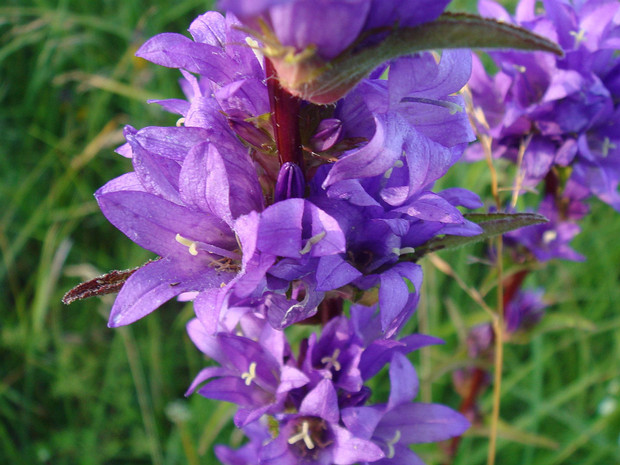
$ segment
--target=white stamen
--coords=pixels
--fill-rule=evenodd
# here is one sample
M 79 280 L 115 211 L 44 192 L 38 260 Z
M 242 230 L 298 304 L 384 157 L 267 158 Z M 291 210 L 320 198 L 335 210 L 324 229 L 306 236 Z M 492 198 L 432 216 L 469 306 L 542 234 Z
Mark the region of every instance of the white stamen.
M 556 240 L 558 235 L 556 231 L 552 230 L 549 230 L 544 232 L 542 237 L 543 243 L 548 244 L 549 244 L 555 240 Z
M 315 446 L 309 434 L 309 423 L 306 421 L 302 421 L 302 428 L 300 432 L 296 435 L 292 436 L 288 439 L 288 443 L 292 445 L 301 440 L 303 440 L 306 447 L 310 450 L 314 448 Z
M 574 37 L 575 37 L 575 47 L 577 47 L 585 40 L 586 32 L 583 28 L 578 31 L 570 31 L 569 34 Z
M 299 253 L 302 255 L 309 253 L 313 245 L 317 243 L 325 237 L 326 233 L 327 232 L 323 231 L 322 232 L 312 237 L 308 240 L 303 248 Z
M 616 144 L 612 143 L 609 138 L 610 137 L 605 137 L 603 141 L 602 152 L 603 157 L 607 157 L 610 149 L 614 149 L 617 148 Z
M 248 372 L 242 373 L 241 378 L 245 380 L 245 384 L 246 386 L 250 386 L 251 382 L 256 378 L 256 366 L 257 366 L 256 362 L 253 362 L 249 365 Z
M 407 247 L 401 248 L 395 247 L 392 249 L 392 253 L 398 256 L 400 256 L 406 254 L 410 254 L 415 252 L 415 249 L 412 247 Z
M 393 439 L 389 441 L 385 442 L 388 448 L 388 453 L 386 457 L 389 459 L 393 458 L 395 455 L 395 451 L 394 444 L 395 444 L 399 441 L 401 437 L 401 433 L 400 430 L 397 430 Z
M 182 117 L 178 119 L 176 123 L 176 126 L 179 127 L 183 126 L 183 125 L 185 121 L 185 117 Z
M 340 363 L 337 359 L 340 354 L 340 349 L 336 348 L 333 353 L 331 357 L 329 356 L 324 357 L 321 359 L 321 363 L 325 364 L 325 368 L 327 369 L 331 369 L 333 367 L 335 371 L 340 371 L 341 367 Z
M 175 235 L 175 240 L 179 243 L 187 247 L 190 254 L 194 256 L 198 254 L 196 242 L 186 238 L 177 233 L 176 237 Z

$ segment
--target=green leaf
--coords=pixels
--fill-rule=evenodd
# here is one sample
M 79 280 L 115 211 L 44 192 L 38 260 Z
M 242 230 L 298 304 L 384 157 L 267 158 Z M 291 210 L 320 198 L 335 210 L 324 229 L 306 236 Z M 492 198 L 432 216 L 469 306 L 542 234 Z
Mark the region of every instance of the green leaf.
M 444 236 L 435 238 L 416 248 L 412 257 L 415 262 L 428 253 L 434 252 L 439 250 L 452 249 L 483 240 L 514 230 L 527 226 L 544 223 L 548 221 L 544 216 L 533 213 L 492 213 L 490 214 L 465 214 L 464 216 L 469 220 L 480 225 L 484 232 L 476 236 L 465 237 L 461 236 Z
M 489 49 L 515 49 L 529 51 L 544 51 L 563 56 L 563 51 L 557 44 L 522 28 L 491 19 L 463 13 L 445 13 L 435 20 L 415 27 L 393 28 L 383 41 L 370 47 L 360 47 L 359 41 L 329 63 L 319 63 L 316 56 L 308 55 L 288 64 L 301 68 L 308 67 L 305 71 L 296 75 L 298 79 L 294 82 L 282 82 L 283 86 L 293 94 L 306 100 L 321 104 L 332 103 L 344 95 L 378 66 L 388 60 L 426 50 L 470 48 Z M 308 72 L 309 68 L 314 68 L 314 72 Z M 279 65 L 275 59 L 277 70 Z

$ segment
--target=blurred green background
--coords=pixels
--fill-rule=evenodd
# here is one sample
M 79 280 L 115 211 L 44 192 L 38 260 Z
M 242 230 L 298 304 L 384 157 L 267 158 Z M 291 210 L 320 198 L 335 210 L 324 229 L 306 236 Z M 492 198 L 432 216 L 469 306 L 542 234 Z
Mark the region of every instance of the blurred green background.
M 192 307 L 174 302 L 132 326 L 113 330 L 105 326 L 113 295 L 63 306 L 61 296 L 75 284 L 107 271 L 135 267 L 151 257 L 110 225 L 99 212 L 92 193 L 108 180 L 131 169 L 130 162 L 112 152 L 122 141 L 122 126 L 174 125 L 177 118 L 146 102 L 147 98 L 183 97 L 177 85 L 178 71 L 157 67 L 133 56 L 136 49 L 156 32 L 184 32 L 193 18 L 210 7 L 208 1 L 180 0 L 173 5 L 165 0 L 31 1 L 5 0 L 0 8 L 0 281 L 0 464 L 211 464 L 213 441 L 238 445 L 243 437 L 229 424 L 234 408 L 196 396 L 184 398 L 184 391 L 205 362 L 184 333 L 185 322 L 192 316 Z M 543 285 L 552 304 L 544 324 L 524 344 L 506 346 L 498 464 L 620 464 L 620 318 L 615 305 L 619 301 L 620 215 L 605 205 L 593 205 L 593 212 L 573 246 L 588 257 L 587 263 L 556 263 L 528 279 L 528 286 Z M 463 329 L 484 319 L 484 314 L 455 283 L 425 263 L 426 281 L 420 313 L 425 331 L 447 339 L 448 345 L 415 355 L 423 381 L 421 399 L 459 406 L 452 389 L 450 371 L 466 362 L 462 338 Z M 471 286 L 477 286 L 489 269 L 471 260 L 481 247 L 441 254 Z M 485 464 L 488 431 L 482 427 L 470 431 L 454 464 Z M 486 177 L 484 165 L 459 166 L 451 176 L 473 187 Z M 437 448 L 416 448 L 431 463 L 437 463 Z M 455 2 L 454 9 L 473 9 L 471 0 Z M 480 403 L 484 412 L 490 411 L 490 390 Z

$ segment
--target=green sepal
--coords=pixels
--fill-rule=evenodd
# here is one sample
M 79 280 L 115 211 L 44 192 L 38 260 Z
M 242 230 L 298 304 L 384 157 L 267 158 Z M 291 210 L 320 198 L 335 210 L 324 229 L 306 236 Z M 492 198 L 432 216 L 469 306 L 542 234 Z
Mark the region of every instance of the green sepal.
M 434 238 L 422 245 L 417 247 L 411 257 L 413 261 L 417 261 L 426 254 L 442 250 L 458 248 L 466 245 L 484 240 L 524 227 L 548 222 L 548 219 L 541 215 L 533 213 L 502 213 L 480 214 L 464 214 L 465 218 L 477 224 L 483 229 L 483 233 L 473 236 L 468 237 L 447 235 Z
M 303 99 L 320 104 L 333 103 L 344 95 L 373 70 L 388 60 L 426 50 L 470 48 L 485 49 L 515 49 L 527 51 L 546 51 L 562 56 L 564 51 L 556 44 L 525 29 L 492 19 L 464 13 L 444 13 L 436 20 L 414 27 L 396 27 L 386 31 L 387 37 L 377 44 L 366 48 L 361 44 L 368 36 L 359 40 L 330 62 L 324 62 L 308 50 L 292 59 L 289 55 L 287 60 L 273 59 L 277 70 L 280 66 L 304 70 L 295 74 L 294 80 L 283 78 L 291 73 L 279 73 L 283 86 L 291 93 Z

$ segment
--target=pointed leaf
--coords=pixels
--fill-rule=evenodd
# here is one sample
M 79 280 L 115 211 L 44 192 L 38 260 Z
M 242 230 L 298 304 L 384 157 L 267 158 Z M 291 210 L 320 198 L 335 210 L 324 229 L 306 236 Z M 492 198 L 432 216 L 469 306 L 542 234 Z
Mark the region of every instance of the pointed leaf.
M 318 58 L 312 55 L 306 63 L 297 63 L 299 67 L 317 68 L 314 73 L 299 73 L 302 78 L 292 82 L 282 82 L 282 85 L 295 95 L 318 104 L 329 104 L 339 99 L 378 66 L 388 60 L 421 51 L 437 49 L 459 49 L 464 48 L 536 50 L 551 52 L 561 56 L 563 52 L 558 45 L 525 29 L 492 19 L 463 13 L 445 13 L 435 20 L 413 27 L 394 28 L 386 39 L 374 46 L 366 47 L 355 44 L 329 63 L 324 72 L 318 68 L 326 63 L 311 63 Z M 277 60 L 273 63 L 281 76 L 287 74 L 280 72 Z M 288 65 L 282 62 L 282 67 Z
M 422 245 L 417 247 L 412 257 L 415 262 L 426 254 L 440 250 L 457 248 L 468 244 L 478 242 L 514 230 L 524 227 L 549 222 L 544 216 L 533 213 L 493 213 L 491 214 L 465 214 L 464 218 L 477 224 L 483 229 L 484 233 L 473 236 L 446 236 L 434 238 Z

